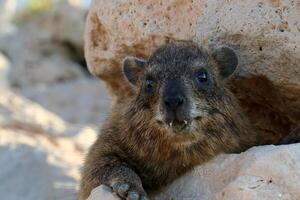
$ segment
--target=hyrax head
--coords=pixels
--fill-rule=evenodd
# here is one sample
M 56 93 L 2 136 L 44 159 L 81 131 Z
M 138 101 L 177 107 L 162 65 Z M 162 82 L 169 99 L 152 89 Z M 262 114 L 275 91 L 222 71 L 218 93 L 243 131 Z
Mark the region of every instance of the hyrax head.
M 167 44 L 156 50 L 147 61 L 128 56 L 124 61 L 123 66 L 123 71 L 125 76 L 137 93 L 134 104 L 139 106 L 138 109 L 149 114 L 159 127 L 166 129 L 174 133 L 189 133 L 197 131 L 201 119 L 209 115 L 209 113 L 218 109 L 218 105 L 226 93 L 226 91 L 223 85 L 223 80 L 230 76 L 236 68 L 238 63 L 238 59 L 235 53 L 231 48 L 223 46 L 215 49 L 212 53 L 208 53 L 196 44 L 191 42 L 178 42 Z

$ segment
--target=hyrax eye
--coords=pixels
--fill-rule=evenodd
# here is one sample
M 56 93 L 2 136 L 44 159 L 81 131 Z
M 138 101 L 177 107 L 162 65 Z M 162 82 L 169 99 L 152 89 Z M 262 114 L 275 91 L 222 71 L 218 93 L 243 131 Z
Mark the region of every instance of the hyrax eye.
M 200 71 L 199 73 L 198 71 L 197 78 L 199 82 L 206 82 L 208 80 L 208 76 L 206 71 Z
M 146 87 L 149 88 L 153 88 L 154 83 L 153 80 L 146 80 Z
M 154 81 L 149 79 L 148 78 L 145 82 L 145 89 L 147 93 L 151 93 L 153 90 L 154 85 Z

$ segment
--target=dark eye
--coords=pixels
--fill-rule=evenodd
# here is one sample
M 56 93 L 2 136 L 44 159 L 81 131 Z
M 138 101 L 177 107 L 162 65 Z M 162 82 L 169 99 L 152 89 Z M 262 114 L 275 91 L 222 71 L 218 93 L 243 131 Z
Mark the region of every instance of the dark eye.
M 147 93 L 152 93 L 153 92 L 154 82 L 153 80 L 147 79 L 145 83 L 145 89 Z
M 207 72 L 206 71 L 202 71 L 197 74 L 197 79 L 198 77 L 199 82 L 206 82 L 208 79 Z

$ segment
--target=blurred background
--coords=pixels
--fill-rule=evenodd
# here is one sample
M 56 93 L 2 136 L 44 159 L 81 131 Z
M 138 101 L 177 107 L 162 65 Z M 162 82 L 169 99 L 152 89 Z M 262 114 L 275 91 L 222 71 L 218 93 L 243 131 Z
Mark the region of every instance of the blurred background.
M 85 20 L 89 6 L 91 0 L 0 0 L 0 193 L 1 199 L 9 200 L 64 199 L 75 199 L 78 186 L 79 174 L 85 152 L 96 137 L 98 129 L 105 117 L 110 101 L 101 82 L 89 74 L 84 58 L 83 35 Z

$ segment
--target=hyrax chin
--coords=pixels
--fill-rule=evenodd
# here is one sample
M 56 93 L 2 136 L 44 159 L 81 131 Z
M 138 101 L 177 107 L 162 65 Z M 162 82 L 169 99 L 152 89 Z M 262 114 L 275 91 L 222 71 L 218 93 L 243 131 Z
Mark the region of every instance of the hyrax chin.
M 85 162 L 81 184 L 80 199 L 86 199 L 90 193 L 92 189 L 102 184 L 109 186 L 120 198 L 133 200 L 142 199 L 147 199 L 147 193 L 152 192 L 164 186 L 192 168 L 209 160 L 218 154 L 224 152 L 240 152 L 259 143 L 259 137 L 252 129 L 247 120 L 242 113 L 237 101 L 225 86 L 224 81 L 236 70 L 238 59 L 235 53 L 231 48 L 224 46 L 217 48 L 210 53 L 206 51 L 193 42 L 177 42 L 164 45 L 155 51 L 147 61 L 131 57 L 125 59 L 123 65 L 124 75 L 135 90 L 135 95 L 129 99 L 120 100 L 116 103 L 97 140 L 90 150 Z

